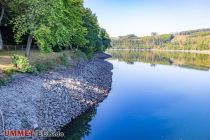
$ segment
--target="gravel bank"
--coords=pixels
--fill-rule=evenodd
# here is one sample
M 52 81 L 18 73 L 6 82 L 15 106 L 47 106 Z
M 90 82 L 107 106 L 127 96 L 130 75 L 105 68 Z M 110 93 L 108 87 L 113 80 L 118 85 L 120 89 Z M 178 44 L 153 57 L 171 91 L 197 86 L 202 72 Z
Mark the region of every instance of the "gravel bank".
M 43 130 L 50 131 L 54 131 L 58 130 L 65 125 L 69 123 L 73 119 L 80 115 L 88 109 L 101 102 L 106 98 L 111 88 L 112 77 L 112 73 L 111 71 L 113 68 L 112 64 L 103 60 L 108 56 L 104 54 L 97 54 L 92 61 L 79 62 L 74 68 L 68 69 L 62 69 L 54 71 L 48 72 L 44 74 L 37 76 L 29 75 L 25 75 L 22 77 L 14 80 L 5 86 L 0 87 L 0 108 L 3 114 L 5 126 L 5 130 L 29 130 L 37 128 Z M 2 123 L 0 119 L 0 127 L 2 131 Z

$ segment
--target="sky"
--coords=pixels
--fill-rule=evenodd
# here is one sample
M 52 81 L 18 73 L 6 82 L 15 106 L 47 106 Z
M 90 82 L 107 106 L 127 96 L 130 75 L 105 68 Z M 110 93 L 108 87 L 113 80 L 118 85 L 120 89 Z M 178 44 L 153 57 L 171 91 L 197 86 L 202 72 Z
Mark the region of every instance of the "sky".
M 134 34 L 139 36 L 150 35 L 152 31 L 160 34 L 167 33 L 172 33 L 185 30 L 205 28 L 210 28 L 210 0 L 84 0 L 84 5 L 92 10 L 97 15 L 100 26 L 106 29 L 112 38 L 113 37 L 130 34 Z

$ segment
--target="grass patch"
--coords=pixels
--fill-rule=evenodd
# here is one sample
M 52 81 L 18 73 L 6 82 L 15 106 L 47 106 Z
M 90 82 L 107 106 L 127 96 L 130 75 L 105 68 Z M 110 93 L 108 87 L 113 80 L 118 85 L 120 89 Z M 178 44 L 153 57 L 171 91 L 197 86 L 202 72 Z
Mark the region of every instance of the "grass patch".
M 61 64 L 67 67 L 68 65 L 68 58 L 66 54 L 64 52 L 63 54 L 59 56 L 60 64 Z
M 33 65 L 36 69 L 38 72 L 42 72 L 53 69 L 55 66 L 55 61 L 51 60 L 45 61 L 39 61 L 41 60 L 37 61 L 34 63 L 33 64 Z
M 34 65 L 36 68 L 38 72 L 42 72 L 47 70 L 47 66 L 43 63 L 41 61 L 37 61 Z
M 4 69 L 3 72 L 5 74 L 8 76 L 10 76 L 15 72 L 17 71 L 13 68 L 7 68 L 9 69 Z
M 6 80 L 5 79 L 0 77 L 0 86 L 1 86 L 6 84 Z
M 32 50 L 31 52 L 31 56 L 27 59 L 24 55 L 24 51 L 19 50 L 17 51 L 1 51 L 0 54 L 0 76 L 10 76 L 15 72 L 21 72 L 25 73 L 26 72 L 33 73 L 37 74 L 45 71 L 55 69 L 56 67 L 60 67 L 62 65 L 66 67 L 73 65 L 79 61 L 83 60 L 87 60 L 87 58 L 86 54 L 78 50 L 67 51 L 48 53 L 50 54 L 43 54 L 36 50 Z
M 77 61 L 87 60 L 88 59 L 86 54 L 83 52 L 79 50 L 75 50 L 77 49 L 73 50 L 71 55 L 72 59 L 76 60 Z

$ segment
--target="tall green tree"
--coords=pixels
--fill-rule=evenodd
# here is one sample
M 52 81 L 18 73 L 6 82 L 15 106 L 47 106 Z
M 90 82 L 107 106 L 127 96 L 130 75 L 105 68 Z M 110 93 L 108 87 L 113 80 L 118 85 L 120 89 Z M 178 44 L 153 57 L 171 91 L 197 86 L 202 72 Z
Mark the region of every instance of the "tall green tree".
M 100 36 L 102 40 L 103 45 L 105 48 L 106 49 L 110 47 L 111 47 L 111 40 L 107 32 L 104 28 L 101 28 L 100 31 Z
M 94 50 L 95 52 L 98 46 L 98 43 L 100 39 L 99 35 L 100 31 L 100 27 L 98 23 L 98 21 L 96 15 L 92 13 L 91 9 L 87 8 L 85 8 L 84 11 L 83 22 L 84 20 L 84 26 L 87 30 L 87 33 L 85 37 L 88 42 L 87 43 L 82 49 L 84 51 L 89 54 L 94 52 Z
M 65 10 L 64 15 L 66 19 L 62 20 L 64 23 L 67 28 L 68 26 L 68 31 L 69 31 L 71 35 L 69 36 L 71 37 L 69 41 L 70 41 L 68 45 L 72 46 L 72 45 L 77 47 L 82 46 L 84 46 L 87 42 L 85 36 L 87 32 L 86 28 L 82 25 L 84 25 L 83 17 L 84 13 L 83 2 L 83 0 L 64 0 L 64 6 Z
M 50 49 L 46 46 L 49 45 L 49 42 L 52 42 L 51 33 L 50 27 L 51 23 L 49 16 L 51 15 L 52 10 L 50 10 L 54 7 L 51 8 L 52 4 L 49 0 L 48 1 L 38 0 L 16 0 L 10 5 L 10 9 L 14 10 L 13 11 L 14 15 L 12 22 L 15 34 L 15 37 L 17 42 L 21 42 L 22 37 L 27 35 L 28 37 L 26 50 L 25 55 L 28 56 L 30 55 L 30 50 L 33 38 L 34 39 L 35 38 L 41 50 L 46 51 L 50 51 Z
M 42 52 L 51 52 L 54 47 L 62 48 L 72 46 L 79 48 L 88 53 L 92 53 L 96 51 L 100 46 L 108 47 L 110 42 L 108 35 L 105 30 L 100 28 L 96 15 L 92 13 L 91 9 L 84 8 L 83 4 L 83 0 L 21 0 L 12 0 L 9 4 L 9 8 L 12 15 L 11 26 L 12 24 L 15 36 L 16 43 L 21 43 L 24 38 L 28 37 L 27 41 L 27 45 L 25 55 L 30 57 L 30 51 L 32 43 L 33 42 L 37 44 Z
M 91 9 L 85 7 L 84 12 L 85 10 L 83 19 L 84 23 L 84 28 L 85 26 L 87 30 L 86 39 L 88 41 L 85 47 L 81 48 L 87 53 L 91 53 L 90 54 L 95 52 L 96 51 L 103 51 L 107 48 L 111 46 L 111 40 L 108 34 L 105 29 L 101 28 L 100 27 L 98 23 L 97 17 L 96 14 L 92 13 Z
M 85 36 L 86 31 L 83 25 L 82 15 L 83 15 L 83 0 L 46 0 L 48 1 L 40 0 L 16 0 L 16 7 L 19 6 L 20 12 L 13 18 L 13 22 L 16 40 L 19 41 L 24 35 L 28 35 L 27 47 L 26 50 L 26 56 L 30 56 L 30 51 L 32 40 L 34 38 L 39 47 L 43 52 L 48 52 L 52 51 L 52 46 L 62 46 L 66 47 L 72 44 L 79 45 L 85 45 L 86 41 Z
M 0 9 L 1 7 L 0 12 L 1 12 L 0 15 L 0 27 L 2 26 L 2 22 L 5 15 L 6 8 L 8 8 L 9 2 L 12 0 L 0 0 Z M 3 42 L 2 37 L 1 28 L 0 29 L 0 50 L 3 50 Z

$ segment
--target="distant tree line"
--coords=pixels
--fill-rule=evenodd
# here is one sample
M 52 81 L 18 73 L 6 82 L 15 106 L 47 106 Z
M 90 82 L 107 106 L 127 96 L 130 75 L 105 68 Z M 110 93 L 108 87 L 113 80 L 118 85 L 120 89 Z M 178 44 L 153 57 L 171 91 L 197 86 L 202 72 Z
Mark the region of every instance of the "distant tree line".
M 117 38 L 112 38 L 112 44 L 113 48 L 131 49 L 139 49 L 137 48 L 144 49 L 150 49 L 154 47 L 155 46 L 161 45 L 165 43 L 170 42 L 174 37 L 174 35 L 170 34 L 159 35 L 156 33 L 152 33 L 151 36 L 140 37 L 136 37 L 138 36 L 132 34 L 125 36 L 121 36 Z
M 159 34 L 155 32 L 151 33 L 151 36 L 149 36 L 139 37 L 133 34 L 128 35 L 124 36 L 120 36 L 116 38 L 112 38 L 112 44 L 113 48 L 120 49 L 173 49 L 178 50 L 176 49 L 183 50 L 209 50 L 210 48 L 210 29 L 198 29 L 200 30 L 195 30 L 185 31 L 177 33 L 171 34 L 163 34 L 159 35 Z
M 30 56 L 30 49 L 32 44 L 36 44 L 42 52 L 46 52 L 59 51 L 65 48 L 77 48 L 87 53 L 91 54 L 97 51 L 103 51 L 110 46 L 111 41 L 108 34 L 105 29 L 101 28 L 98 23 L 97 17 L 90 9 L 83 6 L 83 0 L 1 0 L 0 3 L 0 50 L 3 50 L 3 44 L 25 43 L 27 44 L 26 51 L 26 56 Z
M 192 30 L 184 31 L 176 33 L 176 35 L 191 35 L 195 33 L 202 32 L 209 32 L 210 30 L 210 28 L 206 28 L 202 29 Z

